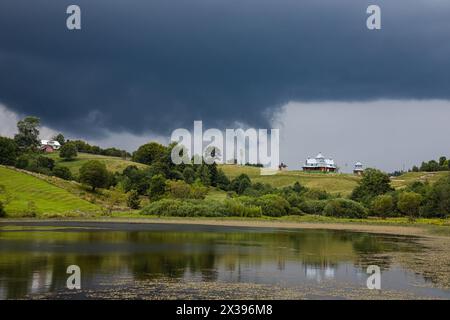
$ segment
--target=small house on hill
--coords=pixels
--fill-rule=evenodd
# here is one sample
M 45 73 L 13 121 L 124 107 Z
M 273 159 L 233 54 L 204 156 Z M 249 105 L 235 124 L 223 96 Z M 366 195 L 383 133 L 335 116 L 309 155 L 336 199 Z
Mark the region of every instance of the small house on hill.
M 40 150 L 44 152 L 50 153 L 55 151 L 56 150 L 60 149 L 61 146 L 59 142 L 54 140 L 41 140 Z
M 314 158 L 307 158 L 305 163 L 303 166 L 303 171 L 308 172 L 312 171 L 315 172 L 335 172 L 337 171 L 337 167 L 333 159 L 326 158 L 320 153 Z

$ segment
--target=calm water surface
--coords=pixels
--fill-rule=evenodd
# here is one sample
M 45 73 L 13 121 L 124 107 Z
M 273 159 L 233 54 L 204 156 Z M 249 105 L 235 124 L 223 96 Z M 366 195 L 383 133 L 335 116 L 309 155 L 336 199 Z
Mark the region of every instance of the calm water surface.
M 392 254 L 425 250 L 413 237 L 401 237 L 329 230 L 298 230 L 165 224 L 134 224 L 118 223 L 34 222 L 17 224 L 9 223 L 0 223 L 0 299 L 28 298 L 43 295 L 48 298 L 65 298 L 67 277 L 66 268 L 73 264 L 80 266 L 82 273 L 82 293 L 76 297 L 81 298 L 89 297 L 85 292 L 94 292 L 119 286 L 124 290 L 136 288 L 137 283 L 198 283 L 206 286 L 215 284 L 256 285 L 266 288 L 283 288 L 295 293 L 308 289 L 307 298 L 340 298 L 336 294 L 328 296 L 322 292 L 326 288 L 366 292 L 367 266 L 375 263 L 382 268 L 382 292 L 396 291 L 414 295 L 418 297 L 450 298 L 450 291 L 431 288 L 431 283 L 421 275 L 392 262 Z M 143 296 L 155 294 L 152 290 L 173 290 L 150 285 L 141 291 Z M 197 293 L 194 298 L 209 298 L 206 293 Z M 166 298 L 171 292 L 164 292 Z M 320 287 L 321 293 L 315 293 Z

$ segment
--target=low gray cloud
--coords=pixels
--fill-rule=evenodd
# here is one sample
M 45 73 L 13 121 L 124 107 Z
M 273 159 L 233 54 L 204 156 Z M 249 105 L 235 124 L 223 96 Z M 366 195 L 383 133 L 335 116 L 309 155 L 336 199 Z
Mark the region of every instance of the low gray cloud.
M 149 132 L 164 135 L 177 127 L 187 127 L 196 119 L 203 120 L 206 126 L 222 127 L 236 120 L 257 127 L 267 127 L 274 112 L 289 101 L 365 101 L 375 99 L 450 99 L 450 18 L 450 2 L 438 0 L 375 0 L 303 0 L 189 0 L 119 0 L 37 1 L 2 0 L 0 4 L 0 101 L 16 112 L 41 116 L 47 126 L 72 134 L 101 139 L 108 132 L 128 132 L 135 135 Z M 68 31 L 65 26 L 66 7 L 74 3 L 80 5 L 82 12 L 82 31 Z M 379 4 L 382 9 L 382 31 L 368 31 L 365 25 L 366 9 L 369 4 Z

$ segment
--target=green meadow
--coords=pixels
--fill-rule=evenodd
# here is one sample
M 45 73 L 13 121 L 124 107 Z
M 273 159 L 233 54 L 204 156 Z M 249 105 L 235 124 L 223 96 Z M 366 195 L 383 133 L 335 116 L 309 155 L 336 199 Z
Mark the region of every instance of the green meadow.
M 67 167 L 71 170 L 72 174 L 77 175 L 82 165 L 91 160 L 97 160 L 103 162 L 106 166 L 109 171 L 114 172 L 122 172 L 126 167 L 130 165 L 134 165 L 141 169 L 146 167 L 146 165 L 138 163 L 133 162 L 129 160 L 122 159 L 122 158 L 99 155 L 84 153 L 78 153 L 78 155 L 75 159 L 68 161 L 60 158 L 58 152 L 46 154 L 46 156 L 54 160 L 55 160 L 56 164 L 61 165 Z
M 0 166 L 0 183 L 4 188 L 5 192 L 0 195 L 0 200 L 9 202 L 6 206 L 6 210 L 10 216 L 20 216 L 33 211 L 39 214 L 45 213 L 50 214 L 86 213 L 95 213 L 100 212 L 100 208 L 93 204 L 80 198 L 64 189 L 53 185 L 45 181 L 31 175 Z
M 279 172 L 275 175 L 270 175 L 264 176 L 260 175 L 260 168 L 247 166 L 223 165 L 222 169 L 228 177 L 233 178 L 241 174 L 246 174 L 255 182 L 268 183 L 275 187 L 283 187 L 291 185 L 297 182 L 309 188 L 325 190 L 333 194 L 340 194 L 343 196 L 349 195 L 357 185 L 360 177 L 351 174 L 327 173 L 307 173 L 300 171 L 285 171 Z

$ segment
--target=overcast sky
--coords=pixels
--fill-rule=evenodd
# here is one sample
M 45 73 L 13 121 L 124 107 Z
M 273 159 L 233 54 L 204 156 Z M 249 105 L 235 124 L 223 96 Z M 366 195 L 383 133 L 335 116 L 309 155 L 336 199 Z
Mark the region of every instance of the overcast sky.
M 320 151 L 336 160 L 343 169 L 357 161 L 386 170 L 395 170 L 443 154 L 450 155 L 448 122 L 450 114 L 450 1 L 442 0 L 171 0 L 71 0 L 1 0 L 0 8 L 0 135 L 12 135 L 14 130 L 11 119 L 31 114 L 42 118 L 47 136 L 53 130 L 108 146 L 125 147 L 130 150 L 150 139 L 165 141 L 173 130 L 180 127 L 191 128 L 194 120 L 203 120 L 206 127 L 229 128 L 238 123 L 259 128 L 280 127 L 282 136 L 281 155 L 291 168 L 298 168 L 306 156 L 313 156 Z M 66 27 L 66 9 L 69 4 L 78 4 L 82 11 L 82 31 L 69 31 Z M 379 4 L 382 14 L 382 30 L 370 31 L 366 28 L 366 9 L 369 4 Z

